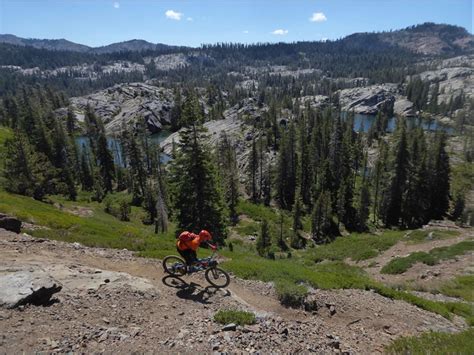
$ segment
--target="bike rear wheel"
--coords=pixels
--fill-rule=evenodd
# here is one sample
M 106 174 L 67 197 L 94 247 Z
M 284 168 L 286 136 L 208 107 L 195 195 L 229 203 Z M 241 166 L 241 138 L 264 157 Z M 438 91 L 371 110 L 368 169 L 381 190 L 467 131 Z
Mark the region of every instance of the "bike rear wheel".
M 175 256 L 168 256 L 163 259 L 162 265 L 163 264 L 164 271 L 167 273 L 174 276 L 182 276 L 186 274 L 187 272 L 187 267 L 185 261 L 179 257 Z
M 205 277 L 208 282 L 212 285 L 217 288 L 223 288 L 229 285 L 230 281 L 230 278 L 228 274 L 223 270 L 217 267 L 213 267 L 208 269 L 205 271 Z

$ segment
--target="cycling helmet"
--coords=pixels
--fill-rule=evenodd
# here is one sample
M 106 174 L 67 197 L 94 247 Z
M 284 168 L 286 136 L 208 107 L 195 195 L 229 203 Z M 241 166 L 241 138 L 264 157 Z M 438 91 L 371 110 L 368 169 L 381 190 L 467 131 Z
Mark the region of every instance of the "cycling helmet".
M 199 237 L 204 241 L 208 241 L 212 239 L 212 237 L 210 233 L 206 230 L 202 230 L 199 234 Z

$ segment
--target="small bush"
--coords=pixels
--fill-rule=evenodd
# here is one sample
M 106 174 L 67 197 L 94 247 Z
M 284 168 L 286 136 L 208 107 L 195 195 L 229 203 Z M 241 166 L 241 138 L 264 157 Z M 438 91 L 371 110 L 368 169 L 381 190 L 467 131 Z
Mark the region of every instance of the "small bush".
M 433 332 L 423 334 L 417 337 L 406 337 L 398 338 L 385 349 L 388 354 L 472 354 L 472 350 L 474 349 L 474 329 L 471 328 L 463 332 L 452 334 L 447 333 Z
M 471 305 L 467 303 L 457 302 L 447 302 L 446 305 L 447 309 L 451 312 L 466 319 L 466 321 L 470 327 L 474 325 L 474 309 Z
M 302 285 L 297 285 L 289 281 L 285 280 L 278 280 L 275 285 L 278 298 L 280 303 L 288 307 L 296 308 L 300 308 L 303 304 L 306 297 L 308 293 L 308 289 Z
M 455 237 L 459 235 L 459 232 L 455 231 L 429 230 L 415 230 L 410 233 L 407 237 L 407 241 L 412 244 L 422 243 L 428 241 L 446 239 Z M 431 238 L 429 239 L 430 234 L 431 232 Z
M 252 235 L 257 235 L 260 229 L 260 227 L 259 223 L 247 221 L 239 221 L 239 223 L 234 228 L 234 229 L 239 235 L 244 236 Z
M 458 297 L 463 299 L 469 302 L 474 302 L 474 275 L 461 275 L 441 286 L 440 291 L 443 294 L 453 297 Z
M 214 316 L 214 321 L 221 324 L 225 324 L 234 323 L 241 326 L 254 324 L 256 321 L 255 315 L 253 313 L 244 311 L 236 310 L 219 310 Z
M 366 260 L 375 257 L 392 246 L 400 240 L 402 236 L 402 232 L 398 231 L 385 231 L 382 235 L 364 234 L 353 234 L 349 236 L 336 238 L 334 241 L 328 244 L 319 246 L 309 252 L 314 261 L 319 262 L 325 260 L 342 261 L 348 258 L 350 258 L 355 261 Z
M 130 221 L 130 217 L 131 209 L 130 203 L 127 198 L 122 197 L 118 198 L 112 195 L 108 195 L 103 201 L 104 207 L 104 212 L 113 216 L 117 218 L 121 221 Z
M 431 257 L 428 253 L 422 252 L 415 252 L 406 257 L 399 257 L 392 260 L 386 265 L 381 269 L 381 273 L 388 274 L 399 274 L 403 273 L 413 266 L 415 263 L 420 262 L 424 263 L 428 265 L 433 265 L 435 261 L 433 257 Z
M 474 249 L 474 241 L 464 241 L 447 247 L 434 248 L 429 253 L 423 252 L 415 252 L 406 257 L 396 258 L 391 261 L 381 269 L 381 273 L 390 274 L 400 274 L 405 272 L 413 265 L 418 262 L 428 265 L 434 265 L 438 263 L 442 260 L 451 259 L 458 255 L 461 255 L 469 251 Z
M 120 200 L 119 210 L 120 208 L 120 220 L 123 221 L 130 221 L 131 206 L 130 205 L 126 200 L 122 200 L 121 202 Z

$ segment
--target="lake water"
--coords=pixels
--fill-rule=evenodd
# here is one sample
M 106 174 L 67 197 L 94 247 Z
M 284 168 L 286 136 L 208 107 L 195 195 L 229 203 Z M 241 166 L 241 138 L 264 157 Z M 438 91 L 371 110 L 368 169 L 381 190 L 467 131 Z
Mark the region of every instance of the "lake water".
M 450 134 L 453 130 L 451 127 L 441 124 L 436 120 L 428 121 L 413 117 L 414 118 L 406 118 L 407 126 L 409 128 L 420 126 L 425 130 L 435 131 L 438 130 L 442 130 Z M 358 132 L 362 131 L 367 132 L 374 123 L 376 119 L 376 115 L 365 115 L 356 113 L 354 117 L 354 130 Z M 108 141 L 108 145 L 113 155 L 115 163 L 120 166 L 124 166 L 123 158 L 119 140 L 109 136 Z M 158 133 L 153 134 L 149 136 L 150 143 L 158 145 L 166 139 L 172 132 L 165 130 Z M 76 143 L 81 151 L 84 144 L 87 148 L 89 145 L 89 139 L 85 136 L 76 137 Z M 388 121 L 387 129 L 390 133 L 394 131 L 396 124 L 396 118 L 392 117 Z M 160 158 L 163 163 L 167 163 L 171 159 L 168 155 L 161 153 Z M 340 117 L 345 118 L 348 112 L 342 112 Z
M 107 137 L 108 147 L 112 154 L 114 158 L 115 163 L 120 166 L 124 166 L 124 164 L 120 142 L 119 140 L 113 137 Z M 154 144 L 158 146 L 172 133 L 165 130 L 158 133 L 153 134 L 149 136 L 149 140 L 150 144 Z M 83 146 L 89 147 L 89 140 L 87 136 L 80 136 L 76 138 L 76 143 L 79 148 L 80 152 L 82 152 Z M 166 163 L 171 159 L 167 154 L 161 153 L 160 156 L 161 162 Z
M 408 128 L 412 128 L 421 126 L 425 130 L 433 131 L 442 130 L 448 133 L 452 133 L 452 127 L 440 124 L 437 120 L 428 121 L 413 117 L 409 118 L 405 118 Z M 354 118 L 354 130 L 358 132 L 362 131 L 367 132 L 374 123 L 376 119 L 376 115 L 367 115 L 355 113 Z M 397 118 L 393 117 L 388 120 L 387 128 L 388 132 L 393 132 L 396 126 L 396 119 Z M 340 117 L 345 118 L 348 112 L 342 112 Z

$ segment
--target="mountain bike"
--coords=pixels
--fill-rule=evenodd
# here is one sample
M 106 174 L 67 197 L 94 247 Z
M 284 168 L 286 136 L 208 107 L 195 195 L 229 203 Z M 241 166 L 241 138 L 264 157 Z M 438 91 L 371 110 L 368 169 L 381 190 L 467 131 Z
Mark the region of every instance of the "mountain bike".
M 180 257 L 174 255 L 168 256 L 163 259 L 163 267 L 166 273 L 178 277 L 201 271 L 204 271 L 204 275 L 207 281 L 213 286 L 217 288 L 224 288 L 230 284 L 230 277 L 225 271 L 218 267 L 217 254 L 214 250 L 212 255 L 206 258 L 200 259 L 196 263 L 191 266 L 186 265 L 185 261 Z M 198 270 L 194 271 L 190 268 L 198 268 Z

